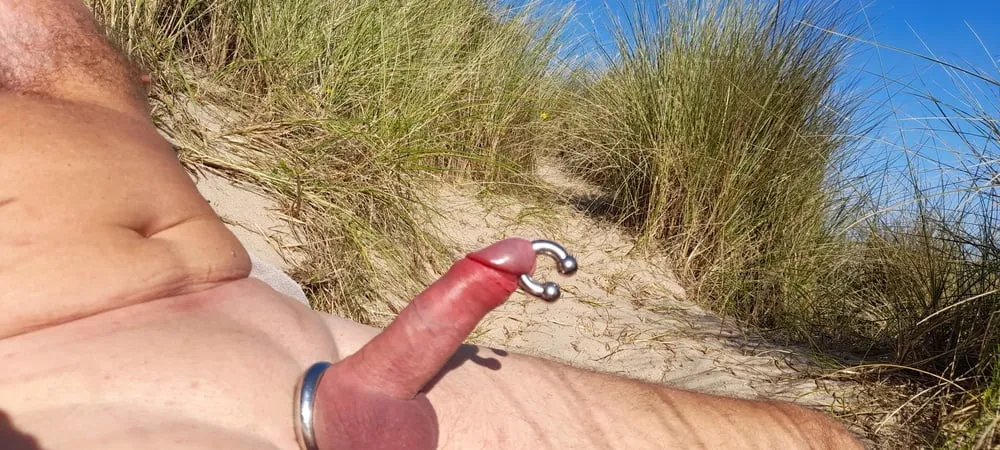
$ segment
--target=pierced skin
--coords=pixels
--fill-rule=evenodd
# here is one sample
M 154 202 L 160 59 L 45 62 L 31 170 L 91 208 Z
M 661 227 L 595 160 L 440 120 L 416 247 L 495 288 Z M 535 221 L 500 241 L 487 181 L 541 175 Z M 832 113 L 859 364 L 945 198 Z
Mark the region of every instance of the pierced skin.
M 535 267 L 535 256 L 532 243 L 524 239 L 512 238 L 500 242 L 470 254 L 466 257 L 472 260 L 501 271 L 517 276 L 524 274 L 531 274 Z

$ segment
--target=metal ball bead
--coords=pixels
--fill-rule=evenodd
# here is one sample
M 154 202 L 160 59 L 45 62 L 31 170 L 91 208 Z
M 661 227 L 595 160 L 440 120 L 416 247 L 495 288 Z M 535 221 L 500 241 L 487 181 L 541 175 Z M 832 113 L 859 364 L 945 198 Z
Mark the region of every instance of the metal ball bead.
M 550 302 L 558 300 L 561 295 L 561 290 L 558 284 L 552 283 L 551 282 L 545 284 L 543 288 L 542 298 L 545 300 Z
M 576 259 L 570 256 L 558 262 L 558 269 L 561 274 L 568 275 L 572 275 L 576 273 L 578 269 L 578 264 Z

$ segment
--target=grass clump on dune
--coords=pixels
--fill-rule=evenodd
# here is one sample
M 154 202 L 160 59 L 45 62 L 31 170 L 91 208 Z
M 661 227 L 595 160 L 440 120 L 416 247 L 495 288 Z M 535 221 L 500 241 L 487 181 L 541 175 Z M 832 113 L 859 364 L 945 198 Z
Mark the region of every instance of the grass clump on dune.
M 904 182 L 912 194 L 904 205 L 892 209 L 893 220 L 882 219 L 879 225 L 878 272 L 888 289 L 858 298 L 866 301 L 862 315 L 881 332 L 873 337 L 891 336 L 893 360 L 936 377 L 938 382 L 910 401 L 936 409 L 937 442 L 952 448 L 994 448 L 1000 444 L 1000 397 L 997 389 L 1000 384 L 1000 331 L 995 323 L 1000 312 L 1000 193 L 997 181 L 1000 170 L 1000 131 L 995 89 L 1000 88 L 998 74 L 963 68 L 936 58 L 926 57 L 948 76 L 955 100 L 948 101 L 919 91 L 911 92 L 932 115 L 918 119 L 923 133 L 919 142 L 903 140 L 904 150 L 909 156 Z M 873 285 L 863 278 L 852 286 L 859 288 Z
M 640 9 L 619 26 L 616 47 L 603 50 L 609 56 L 606 65 L 585 81 L 575 106 L 563 118 L 567 132 L 565 153 L 577 171 L 606 189 L 615 215 L 637 229 L 642 240 L 665 242 L 674 253 L 681 276 L 696 286 L 697 296 L 756 324 L 776 325 L 788 293 L 810 288 L 818 274 L 817 250 L 822 248 L 830 202 L 828 170 L 840 163 L 850 143 L 854 103 L 835 89 L 839 66 L 848 53 L 845 41 L 815 27 L 838 29 L 841 19 L 833 10 L 815 6 L 794 7 L 759 1 L 689 3 L 678 1 L 657 9 Z
M 414 194 L 415 179 L 428 172 L 455 174 L 494 184 L 521 184 L 534 164 L 532 144 L 538 137 L 538 109 L 553 94 L 546 80 L 561 20 L 544 20 L 531 8 L 516 10 L 477 0 L 385 1 L 375 0 L 226 0 L 144 1 L 90 0 L 89 4 L 124 50 L 154 74 L 154 115 L 187 160 L 224 169 L 286 195 L 286 214 L 299 223 L 308 259 L 298 274 L 320 308 L 370 323 L 384 322 L 395 298 L 417 289 L 413 280 L 422 280 L 441 251 L 423 225 L 422 207 Z M 191 104 L 203 104 L 226 118 L 213 132 L 205 132 L 204 107 L 192 112 Z M 392 284 L 390 291 L 375 287 Z
M 210 76 L 237 92 L 263 96 L 274 103 L 308 104 L 343 128 L 362 134 L 398 161 L 428 167 L 458 168 L 487 181 L 501 182 L 518 177 L 533 164 L 531 143 L 539 109 L 553 94 L 545 77 L 553 57 L 561 20 L 543 20 L 535 8 L 512 9 L 481 0 L 386 1 L 263 0 L 189 0 L 185 2 L 94 0 L 96 12 L 117 33 L 127 50 L 152 66 L 177 61 L 208 69 Z

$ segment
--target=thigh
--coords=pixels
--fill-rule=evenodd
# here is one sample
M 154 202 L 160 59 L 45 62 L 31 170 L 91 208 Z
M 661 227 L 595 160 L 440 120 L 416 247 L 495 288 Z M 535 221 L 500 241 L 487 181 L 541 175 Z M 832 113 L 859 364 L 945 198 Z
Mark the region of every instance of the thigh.
M 250 268 L 249 259 L 239 242 L 223 225 L 185 174 L 169 144 L 158 134 L 147 117 L 102 107 L 29 95 L 0 93 L 0 284 L 5 288 L 0 293 L 0 337 L 6 336 L 140 302 L 205 289 L 223 281 L 246 277 Z

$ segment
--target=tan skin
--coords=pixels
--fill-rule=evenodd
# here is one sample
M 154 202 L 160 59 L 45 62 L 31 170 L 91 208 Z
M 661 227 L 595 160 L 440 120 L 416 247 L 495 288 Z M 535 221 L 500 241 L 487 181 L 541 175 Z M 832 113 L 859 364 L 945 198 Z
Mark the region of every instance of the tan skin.
M 387 330 L 379 330 L 313 311 L 248 277 L 249 256 L 206 204 L 150 122 L 138 75 L 102 38 L 86 9 L 77 0 L 0 0 L 0 287 L 0 447 L 4 449 L 232 448 L 297 449 L 291 409 L 296 381 L 311 363 L 324 360 L 335 362 L 319 387 L 317 430 L 320 449 L 359 448 L 858 448 L 851 435 L 823 415 L 784 403 L 746 401 L 688 392 L 581 370 L 534 358 L 461 344 L 478 321 L 516 289 L 516 274 L 532 270 L 535 259 L 526 240 L 508 240 L 463 259 L 411 304 Z

